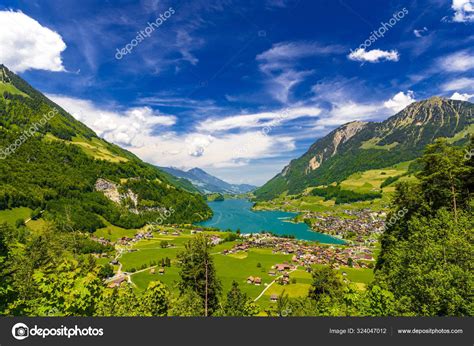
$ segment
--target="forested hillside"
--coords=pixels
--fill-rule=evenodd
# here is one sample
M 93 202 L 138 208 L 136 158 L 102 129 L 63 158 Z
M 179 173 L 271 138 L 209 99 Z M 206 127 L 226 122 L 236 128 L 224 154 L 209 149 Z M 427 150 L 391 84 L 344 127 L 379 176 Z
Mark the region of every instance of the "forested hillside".
M 325 185 L 344 180 L 353 173 L 390 166 L 405 161 L 413 160 L 421 155 L 426 145 L 431 143 L 437 138 L 444 137 L 451 138 L 451 142 L 457 144 L 467 144 L 469 133 L 474 133 L 473 122 L 474 104 L 467 102 L 443 99 L 439 97 L 433 97 L 427 100 L 413 103 L 397 114 L 380 123 L 372 123 L 354 122 L 346 124 L 336 129 L 324 137 L 315 142 L 303 156 L 290 162 L 280 173 L 254 192 L 258 199 L 265 200 L 274 198 L 286 191 L 290 194 L 296 194 L 311 186 Z
M 94 132 L 81 123 L 3 66 L 0 66 L 2 73 L 0 86 L 0 210 L 23 206 L 39 211 L 44 211 L 43 217 L 67 229 L 94 231 L 104 225 L 101 217 L 115 225 L 127 228 L 137 228 L 155 220 L 162 215 L 163 210 L 172 208 L 174 212 L 165 220 L 170 223 L 197 221 L 212 214 L 201 195 L 194 194 L 174 185 L 167 179 L 166 175 L 155 167 L 143 162 L 134 155 L 97 137 Z M 104 191 L 97 191 L 96 184 L 100 178 L 116 184 L 119 198 L 114 201 L 104 195 Z

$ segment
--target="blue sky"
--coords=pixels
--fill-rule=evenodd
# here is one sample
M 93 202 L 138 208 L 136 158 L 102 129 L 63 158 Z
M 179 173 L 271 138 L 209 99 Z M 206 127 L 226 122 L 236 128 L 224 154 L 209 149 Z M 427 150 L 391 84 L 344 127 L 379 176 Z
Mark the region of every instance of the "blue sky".
M 382 120 L 414 101 L 437 95 L 472 101 L 474 90 L 474 3 L 468 0 L 394 1 L 341 1 L 281 0 L 243 1 L 225 0 L 166 1 L 158 0 L 128 1 L 3 1 L 0 5 L 0 61 L 16 72 L 106 139 L 134 152 L 144 160 L 158 165 L 185 168 L 200 167 L 231 182 L 261 184 L 275 175 L 292 159 L 304 153 L 315 140 L 340 125 L 353 120 Z

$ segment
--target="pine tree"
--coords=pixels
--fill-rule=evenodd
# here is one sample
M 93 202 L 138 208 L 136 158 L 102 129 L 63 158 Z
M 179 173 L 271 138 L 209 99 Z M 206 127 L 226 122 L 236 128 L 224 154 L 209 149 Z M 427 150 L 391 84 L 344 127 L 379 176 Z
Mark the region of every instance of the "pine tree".
M 180 273 L 181 279 L 179 286 L 182 293 L 189 289 L 193 290 L 203 299 L 204 315 L 209 317 L 218 307 L 218 302 L 221 289 L 221 284 L 217 277 L 212 257 L 210 253 L 211 245 L 207 235 L 199 234 L 185 245 L 185 250 L 178 254 L 179 265 L 181 269 Z

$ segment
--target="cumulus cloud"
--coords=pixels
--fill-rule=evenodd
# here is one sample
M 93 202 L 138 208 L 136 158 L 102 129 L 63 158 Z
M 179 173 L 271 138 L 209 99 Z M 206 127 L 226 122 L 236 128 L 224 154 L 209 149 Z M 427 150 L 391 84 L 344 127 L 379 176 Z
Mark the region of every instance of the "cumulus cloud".
M 439 59 L 438 64 L 444 71 L 453 72 L 462 72 L 470 70 L 474 68 L 474 54 L 467 50 L 463 50 L 458 52 L 453 53 Z
M 111 142 L 121 145 L 138 147 L 146 144 L 143 140 L 143 136 L 151 134 L 155 127 L 168 127 L 174 125 L 177 119 L 173 116 L 160 114 L 148 107 L 131 108 L 124 111 L 113 111 L 97 107 L 95 104 L 88 100 L 74 98 L 58 95 L 46 95 L 51 99 L 73 115 L 78 120 L 84 123 L 97 133 L 101 137 Z
M 451 99 L 453 100 L 468 101 L 472 98 L 474 98 L 474 94 L 471 94 L 454 92 L 450 98 Z
M 395 61 L 395 62 L 399 60 L 399 53 L 395 50 L 386 51 L 377 49 L 367 51 L 361 47 L 350 53 L 347 57 L 351 60 L 363 62 L 377 63 L 383 61 Z
M 391 110 L 396 113 L 402 110 L 407 106 L 412 103 L 416 101 L 414 97 L 414 95 L 413 91 L 408 90 L 410 91 L 405 92 L 407 93 L 401 92 L 398 93 L 390 99 L 385 102 L 384 103 L 384 107 L 385 107 Z
M 466 90 L 474 90 L 474 78 L 467 78 L 463 77 L 463 78 L 454 79 L 447 82 L 442 85 L 441 88 L 444 91 Z
M 453 0 L 451 8 L 454 10 L 454 16 L 452 17 L 452 21 L 455 22 L 474 22 L 474 1 L 472 0 Z
M 337 78 L 322 81 L 311 88 L 315 96 L 311 100 L 323 108 L 327 108 L 323 105 L 330 103 L 329 111 L 321 110 L 321 117 L 316 123 L 317 126 L 335 126 L 358 120 L 363 121 L 379 121 L 393 115 L 415 101 L 414 92 L 410 90 L 404 92 L 400 91 L 388 99 L 384 99 L 376 98 L 369 102 L 367 100 L 367 90 L 363 83 L 355 79 Z M 319 127 L 314 130 L 321 130 Z
M 60 35 L 56 32 L 48 28 L 43 26 L 37 21 L 21 12 L 9 11 L 0 11 L 0 63 L 2 63 L 15 72 L 22 72 L 31 69 L 36 69 L 54 71 L 65 71 L 61 57 L 61 52 L 66 49 L 66 45 Z

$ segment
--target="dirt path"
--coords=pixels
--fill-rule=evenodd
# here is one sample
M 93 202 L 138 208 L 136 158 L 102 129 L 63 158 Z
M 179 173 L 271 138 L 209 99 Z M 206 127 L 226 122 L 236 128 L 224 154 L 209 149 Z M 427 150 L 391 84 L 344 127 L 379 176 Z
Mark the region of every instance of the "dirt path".
M 254 299 L 254 302 L 258 301 L 264 294 L 279 278 L 283 277 L 283 275 L 281 275 L 276 278 L 268 285 L 267 285 L 257 298 Z M 288 272 L 288 275 L 298 269 L 296 268 Z

